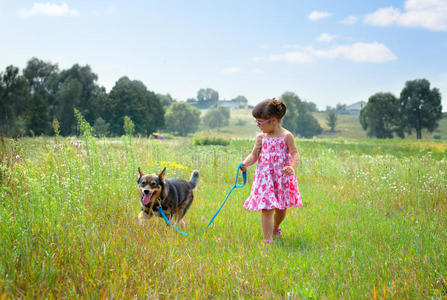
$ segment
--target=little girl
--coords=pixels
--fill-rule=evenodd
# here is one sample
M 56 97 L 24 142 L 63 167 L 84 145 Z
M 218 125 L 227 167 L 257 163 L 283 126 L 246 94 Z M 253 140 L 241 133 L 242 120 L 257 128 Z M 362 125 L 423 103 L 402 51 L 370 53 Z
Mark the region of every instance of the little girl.
M 281 121 L 286 112 L 286 105 L 282 102 L 274 98 L 262 101 L 254 107 L 252 114 L 256 120 L 257 126 L 263 131 L 256 136 L 254 146 L 251 154 L 246 157 L 241 168 L 244 172 L 248 166 L 252 165 L 258 161 L 257 167 L 250 195 L 244 204 L 245 209 L 257 211 L 262 210 L 262 229 L 264 234 L 265 242 L 270 243 L 273 237 L 282 237 L 280 226 L 286 215 L 286 209 L 290 207 L 302 206 L 301 196 L 300 196 L 296 177 L 294 171 L 297 167 L 299 162 L 299 154 L 292 134 L 281 126 Z

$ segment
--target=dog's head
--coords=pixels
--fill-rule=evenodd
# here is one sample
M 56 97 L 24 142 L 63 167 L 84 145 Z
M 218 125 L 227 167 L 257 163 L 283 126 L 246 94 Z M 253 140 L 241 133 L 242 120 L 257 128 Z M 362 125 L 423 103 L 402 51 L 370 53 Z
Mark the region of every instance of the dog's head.
M 139 192 L 142 198 L 141 199 L 142 204 L 146 206 L 153 201 L 156 201 L 161 195 L 166 184 L 165 178 L 165 174 L 166 168 L 164 168 L 159 174 L 155 174 L 145 175 L 138 167 L 139 176 L 140 176 L 137 182 Z

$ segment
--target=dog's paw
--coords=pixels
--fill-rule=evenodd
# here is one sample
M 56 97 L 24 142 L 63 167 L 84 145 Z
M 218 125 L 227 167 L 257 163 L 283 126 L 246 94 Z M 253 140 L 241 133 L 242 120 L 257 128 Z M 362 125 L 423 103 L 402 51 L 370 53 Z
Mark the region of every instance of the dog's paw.
M 152 216 L 148 214 L 143 211 L 141 211 L 138 216 L 138 220 L 140 225 L 144 225 L 148 219 L 149 220 L 151 217 Z

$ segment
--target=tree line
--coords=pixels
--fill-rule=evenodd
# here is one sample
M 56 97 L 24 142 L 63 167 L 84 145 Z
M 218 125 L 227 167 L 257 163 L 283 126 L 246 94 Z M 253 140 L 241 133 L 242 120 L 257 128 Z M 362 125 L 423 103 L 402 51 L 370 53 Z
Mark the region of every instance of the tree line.
M 67 136 L 80 134 L 74 111 L 75 107 L 97 133 L 106 136 L 119 136 L 124 134 L 124 122 L 126 117 L 133 121 L 135 134 L 146 136 L 160 130 L 183 136 L 198 130 L 200 122 L 211 129 L 229 125 L 230 109 L 218 106 L 219 93 L 211 88 L 201 89 L 197 92 L 197 99 L 191 98 L 184 102 L 178 102 L 169 95 L 157 94 L 151 91 L 139 80 L 132 80 L 124 76 L 117 81 L 109 93 L 102 87 L 97 84 L 98 77 L 88 65 L 82 66 L 76 64 L 65 70 L 59 70 L 58 64 L 31 58 L 21 73 L 18 67 L 8 65 L 4 72 L 0 72 L 0 136 L 54 135 L 53 124 L 57 119 L 59 135 Z M 422 135 L 422 129 L 435 130 L 442 116 L 441 95 L 437 88 L 431 89 L 427 79 L 407 81 L 399 98 L 389 93 L 377 93 L 370 97 L 360 114 L 360 122 L 369 137 L 390 138 L 396 136 L 403 137 L 415 130 L 419 139 Z M 311 113 L 318 111 L 315 103 L 301 100 L 298 95 L 286 91 L 280 98 L 286 103 L 288 112 L 284 118 L 283 126 L 298 136 L 308 138 L 321 134 L 323 130 Z M 336 123 L 336 116 L 328 116 L 328 125 L 334 130 Z M 248 102 L 243 95 L 229 101 L 240 103 Z M 209 108 L 202 117 L 197 107 Z
M 430 87 L 430 82 L 426 79 L 418 79 L 407 81 L 400 94 L 399 98 L 388 92 L 386 93 L 380 92 L 373 95 L 369 98 L 367 103 L 362 109 L 359 117 L 361 125 L 369 137 L 386 138 L 392 138 L 395 136 L 404 138 L 406 134 L 410 134 L 414 131 L 416 131 L 417 140 L 422 138 L 422 130 L 425 129 L 432 133 L 438 127 L 438 123 L 443 117 L 442 113 L 441 96 L 439 89 Z
M 53 121 L 58 122 L 58 134 L 63 136 L 78 135 L 80 129 L 74 113 L 74 108 L 91 125 L 96 134 L 107 136 L 119 136 L 124 134 L 124 123 L 126 117 L 133 121 L 135 134 L 147 136 L 157 131 L 162 130 L 183 136 L 197 131 L 201 122 L 212 129 L 229 125 L 230 112 L 228 108 L 218 106 L 219 98 L 218 92 L 210 88 L 200 89 L 197 93 L 197 99 L 191 98 L 184 102 L 178 102 L 169 95 L 157 94 L 151 91 L 139 80 L 132 80 L 125 76 L 121 77 L 109 92 L 97 84 L 98 77 L 88 65 L 84 66 L 77 64 L 68 69 L 60 70 L 57 64 L 41 60 L 34 57 L 28 61 L 21 73 L 19 68 L 12 65 L 8 66 L 4 72 L 0 72 L 0 136 L 54 135 Z M 288 106 L 289 113 L 285 119 L 288 129 L 301 136 L 308 137 L 319 134 L 321 129 L 316 120 L 307 112 L 316 111 L 316 104 L 303 101 L 296 95 L 287 91 L 282 97 Z M 247 100 L 243 95 L 229 101 L 246 104 Z M 202 118 L 199 109 L 203 107 L 208 109 Z
M 169 95 L 156 94 L 148 89 L 140 80 L 130 80 L 126 75 L 119 79 L 109 93 L 102 87 L 97 84 L 98 77 L 91 69 L 89 65 L 81 66 L 77 64 L 66 70 L 59 70 L 58 65 L 35 58 L 31 58 L 22 72 L 15 66 L 8 66 L 4 72 L 0 72 L 0 136 L 49 135 L 54 134 L 52 123 L 57 119 L 59 134 L 65 136 L 80 134 L 74 111 L 76 108 L 97 133 L 107 136 L 119 136 L 124 134 L 124 124 L 126 116 L 133 121 L 135 134 L 147 136 L 158 130 L 164 129 L 180 135 L 185 135 L 196 130 L 201 120 L 199 111 L 184 103 L 179 103 Z M 213 128 L 228 125 L 229 119 L 229 109 L 224 108 L 214 109 L 209 110 L 203 120 L 206 125 Z M 198 100 L 190 99 L 200 103 L 217 102 L 219 93 L 211 89 L 200 89 L 197 94 Z M 238 96 L 237 101 L 246 101 L 246 97 Z M 166 118 L 170 121 L 167 127 Z
M 52 135 L 52 121 L 58 119 L 60 134 L 66 136 L 79 134 L 74 111 L 75 107 L 93 127 L 108 135 L 123 135 L 124 116 L 129 116 L 135 124 L 135 131 L 141 134 L 147 135 L 164 126 L 164 111 L 162 103 L 163 99 L 147 89 L 141 81 L 131 80 L 125 76 L 120 78 L 109 93 L 102 87 L 97 84 L 98 77 L 91 69 L 89 65 L 81 66 L 77 64 L 66 70 L 59 70 L 59 65 L 33 58 L 28 61 L 26 66 L 21 74 L 18 67 L 8 66 L 5 71 L 0 73 L 0 130 L 2 136 L 43 135 Z

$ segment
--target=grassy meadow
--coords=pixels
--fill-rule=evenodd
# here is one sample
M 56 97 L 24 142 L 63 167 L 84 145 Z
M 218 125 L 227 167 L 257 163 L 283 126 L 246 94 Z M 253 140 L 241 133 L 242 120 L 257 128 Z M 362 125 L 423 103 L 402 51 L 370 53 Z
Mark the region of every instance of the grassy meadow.
M 252 150 L 253 140 L 251 135 L 232 139 L 228 146 L 195 146 L 190 138 L 163 140 L 124 137 L 120 138 L 26 138 L 18 140 L 1 139 L 0 206 L 0 298 L 101 298 L 117 299 L 138 298 L 280 298 L 291 299 L 346 298 L 350 299 L 379 298 L 446 299 L 447 290 L 447 141 L 354 139 L 346 138 L 296 139 L 302 162 L 296 170 L 304 207 L 290 209 L 282 226 L 284 238 L 264 246 L 259 213 L 247 211 L 241 206 L 249 195 L 255 167 L 249 167 L 247 186 L 235 190 L 214 222 L 205 233 L 185 237 L 174 232 L 160 218 L 152 218 L 144 227 L 138 224 L 139 198 L 136 186 L 138 166 L 147 174 L 167 168 L 167 176 L 188 179 L 193 169 L 198 169 L 201 175 L 193 204 L 185 218 L 187 232 L 199 232 L 209 221 L 234 183 L 237 165 Z M 221 134 L 231 136 L 231 130 L 251 130 L 253 121 L 241 113 L 247 122 L 233 123 Z
M 245 109 L 239 109 L 231 111 L 230 125 L 217 130 L 212 130 L 202 127 L 198 135 L 217 135 L 229 138 L 253 138 L 259 130 L 256 126 L 251 115 L 251 110 Z M 334 132 L 330 132 L 330 129 L 327 124 L 327 113 L 323 112 L 316 112 L 311 114 L 316 118 L 323 129 L 323 133 L 318 138 L 337 138 L 360 139 L 366 139 L 367 137 L 366 132 L 360 124 L 358 115 L 337 115 L 337 124 Z M 444 118 L 439 121 L 439 127 L 431 133 L 426 130 L 422 130 L 422 137 L 425 139 L 432 139 L 434 138 L 447 141 L 447 118 Z M 411 135 L 407 136 L 406 139 L 416 139 L 416 134 L 414 130 Z M 201 110 L 203 116 L 206 110 Z

